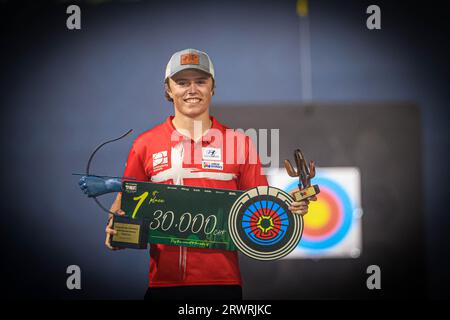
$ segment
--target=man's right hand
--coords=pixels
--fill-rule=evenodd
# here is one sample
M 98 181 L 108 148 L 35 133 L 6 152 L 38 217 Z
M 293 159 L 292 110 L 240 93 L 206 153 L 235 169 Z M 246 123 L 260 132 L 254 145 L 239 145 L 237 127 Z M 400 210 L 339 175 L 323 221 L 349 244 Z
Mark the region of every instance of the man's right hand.
M 111 244 L 111 236 L 115 235 L 117 232 L 112 227 L 113 221 L 113 217 L 111 214 L 109 217 L 108 223 L 105 230 L 106 235 L 105 244 L 107 248 L 114 251 L 123 249 L 125 248 L 112 247 Z M 116 214 L 120 216 L 124 216 L 125 214 L 125 212 L 120 209 L 116 211 Z

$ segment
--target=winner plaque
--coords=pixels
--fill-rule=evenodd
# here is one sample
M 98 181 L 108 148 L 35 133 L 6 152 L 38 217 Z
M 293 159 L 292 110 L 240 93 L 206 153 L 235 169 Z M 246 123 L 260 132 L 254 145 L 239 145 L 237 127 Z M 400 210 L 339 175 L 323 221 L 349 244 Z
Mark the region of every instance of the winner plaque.
M 112 228 L 118 233 L 111 237 L 111 246 L 121 248 L 146 249 L 148 241 L 149 221 L 148 219 L 133 219 L 129 217 L 123 216 L 114 215 L 113 218 Z

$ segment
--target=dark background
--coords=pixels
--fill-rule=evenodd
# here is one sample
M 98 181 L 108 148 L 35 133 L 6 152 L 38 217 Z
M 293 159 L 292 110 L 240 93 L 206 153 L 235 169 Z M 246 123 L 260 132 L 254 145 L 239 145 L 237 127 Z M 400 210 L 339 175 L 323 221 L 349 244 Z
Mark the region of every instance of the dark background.
M 242 106 L 215 106 L 213 115 L 236 128 L 279 129 L 279 144 L 280 166 L 285 158 L 293 161 L 293 150 L 300 147 L 307 157 L 314 160 L 318 167 L 357 167 L 361 175 L 362 237 L 362 254 L 357 258 L 339 258 L 292 260 L 284 260 L 264 263 L 242 256 L 241 268 L 245 282 L 245 295 L 257 299 L 272 297 L 283 299 L 318 299 L 341 298 L 349 299 L 396 298 L 425 298 L 426 280 L 424 220 L 421 195 L 421 175 L 412 174 L 421 170 L 420 115 L 417 106 L 407 104 L 314 103 L 306 105 L 288 104 L 273 106 L 256 105 Z M 381 272 L 381 291 L 369 291 L 366 286 L 367 275 L 366 270 L 371 264 L 379 265 Z
M 141 298 L 147 286 L 148 254 L 144 251 L 109 252 L 103 246 L 106 217 L 93 202 L 82 195 L 71 172 L 83 172 L 90 153 L 97 144 L 133 128 L 133 136 L 103 149 L 94 160 L 92 170 L 96 174 L 120 175 L 132 140 L 140 133 L 163 121 L 174 108 L 163 97 L 163 80 L 166 63 L 173 52 L 190 47 L 206 51 L 215 63 L 217 88 L 212 107 L 257 106 L 308 108 L 300 89 L 299 19 L 295 11 L 296 1 L 180 1 L 162 2 L 122 1 L 46 2 L 0 1 L 1 50 L 0 79 L 2 170 L 3 217 L 1 225 L 2 255 L 2 283 L 8 298 L 72 299 L 83 298 Z M 406 105 L 417 120 L 419 129 L 406 143 L 417 147 L 419 159 L 404 154 L 403 163 L 393 168 L 386 153 L 379 164 L 403 172 L 402 181 L 416 186 L 415 191 L 379 204 L 387 224 L 404 225 L 409 236 L 399 240 L 404 251 L 400 269 L 386 275 L 386 290 L 383 285 L 383 261 L 398 250 L 397 241 L 405 234 L 396 231 L 383 241 L 383 248 L 392 248 L 369 264 L 380 264 L 382 271 L 382 291 L 368 292 L 350 285 L 326 284 L 327 274 L 346 266 L 347 260 L 320 261 L 322 274 L 316 287 L 284 287 L 276 281 L 272 294 L 261 295 L 257 289 L 265 283 L 245 288 L 246 298 L 395 298 L 416 297 L 449 298 L 450 272 L 447 197 L 449 133 L 447 103 L 448 99 L 449 61 L 448 31 L 444 6 L 439 2 L 419 5 L 404 1 L 317 1 L 309 1 L 309 17 L 311 36 L 312 102 L 336 109 L 324 114 L 323 119 L 333 119 L 334 113 L 349 106 L 361 111 L 347 116 L 364 114 L 364 109 L 380 107 L 379 116 L 386 106 Z M 66 267 L 72 264 L 80 265 L 82 272 L 82 291 L 66 290 Z M 66 7 L 74 2 L 81 6 L 82 30 L 71 31 L 66 28 Z M 366 9 L 372 3 L 381 7 L 382 30 L 366 29 Z M 299 265 L 304 277 L 317 266 L 314 261 L 299 260 L 287 268 L 279 267 L 278 272 L 293 272 Z M 423 221 L 422 230 L 417 229 L 416 239 L 412 236 L 418 225 L 409 223 L 404 214 L 395 217 L 396 209 L 414 205 L 414 221 Z M 351 150 L 336 142 L 329 153 L 351 161 Z M 387 111 L 382 117 L 398 123 L 398 136 L 405 137 L 405 121 Z M 358 149 L 358 157 L 371 163 L 369 151 L 380 152 L 368 145 Z M 309 149 L 312 158 L 327 151 L 319 142 Z M 333 132 L 333 128 L 310 127 L 308 132 Z M 349 281 L 360 286 L 360 267 Z M 368 186 L 363 176 L 363 200 L 377 195 L 364 193 Z M 326 165 L 340 165 L 344 162 L 332 157 Z M 379 228 L 379 223 L 369 224 L 362 217 L 366 228 Z M 336 132 L 340 129 L 339 122 L 331 122 Z M 111 197 L 102 197 L 103 204 L 109 204 Z M 298 120 L 308 118 L 299 111 Z M 415 169 L 405 175 L 405 167 Z M 260 113 L 254 111 L 255 124 Z M 244 275 L 248 264 L 243 260 Z M 257 279 L 247 276 L 251 284 Z M 364 229 L 363 238 L 371 233 Z M 380 170 L 374 164 L 369 170 Z

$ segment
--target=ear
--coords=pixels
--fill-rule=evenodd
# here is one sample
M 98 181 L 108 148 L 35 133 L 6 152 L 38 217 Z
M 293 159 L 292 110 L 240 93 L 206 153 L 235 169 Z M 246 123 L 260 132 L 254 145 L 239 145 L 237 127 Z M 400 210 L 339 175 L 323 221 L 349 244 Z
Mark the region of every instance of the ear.
M 211 96 L 214 96 L 215 92 L 215 84 L 213 80 L 212 83 Z
M 170 97 L 171 98 L 173 99 L 173 96 L 171 91 L 170 88 L 169 84 L 167 83 L 168 82 L 164 83 L 165 90 Z

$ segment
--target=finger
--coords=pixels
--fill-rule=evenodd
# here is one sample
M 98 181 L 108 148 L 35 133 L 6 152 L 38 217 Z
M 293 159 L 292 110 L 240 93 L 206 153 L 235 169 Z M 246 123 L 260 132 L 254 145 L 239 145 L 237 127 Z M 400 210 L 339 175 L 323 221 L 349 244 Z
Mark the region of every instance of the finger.
M 308 205 L 309 201 L 307 200 L 303 200 L 301 201 L 295 201 L 291 203 L 292 204 L 290 205 L 295 207 Z
M 291 212 L 296 213 L 301 213 L 308 210 L 308 207 L 302 207 L 298 208 L 290 209 Z
M 307 213 L 308 213 L 308 209 L 300 209 L 302 210 L 297 210 L 292 213 L 298 214 L 303 216 L 304 215 Z
M 116 215 L 117 214 L 121 216 L 125 215 L 125 212 L 123 210 L 119 209 L 116 211 Z
M 308 211 L 308 206 L 301 206 L 299 207 L 298 207 L 290 209 L 291 211 L 292 212 L 297 214 L 301 214 Z
M 117 231 L 113 229 L 108 228 L 106 232 L 108 235 L 112 236 L 117 235 Z
M 113 248 L 110 243 L 110 235 L 108 234 L 105 240 L 105 245 L 108 249 L 113 250 Z
M 109 249 L 112 250 L 114 250 L 114 246 L 113 248 L 110 244 L 111 243 L 105 242 L 105 246 Z
M 109 235 L 116 235 L 117 233 L 117 231 L 113 229 L 108 226 L 107 226 L 105 230 L 105 232 Z
M 125 248 L 114 247 L 110 244 L 110 240 L 108 237 L 107 240 L 105 242 L 105 246 L 109 249 L 113 251 L 121 250 Z
M 108 234 L 105 241 L 105 246 L 109 249 L 113 251 L 124 249 L 124 248 L 113 247 L 110 242 L 111 240 L 111 238 L 109 234 Z
M 112 217 L 110 217 L 107 223 L 105 231 L 107 232 L 111 231 L 115 231 L 112 226 L 113 226 L 113 221 Z
M 308 208 L 308 205 L 304 204 L 300 204 L 295 206 L 289 206 L 289 208 L 288 206 L 289 210 L 297 210 L 301 209 Z
M 317 196 L 313 196 L 308 199 L 312 201 L 317 201 Z

